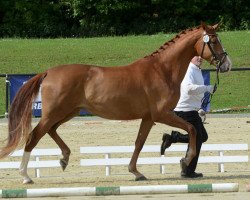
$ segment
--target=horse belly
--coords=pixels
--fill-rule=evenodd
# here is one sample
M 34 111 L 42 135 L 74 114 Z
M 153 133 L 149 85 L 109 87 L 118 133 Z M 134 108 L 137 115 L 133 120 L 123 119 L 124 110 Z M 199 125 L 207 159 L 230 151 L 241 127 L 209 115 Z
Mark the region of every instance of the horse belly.
M 86 108 L 92 113 L 99 116 L 110 119 L 116 119 L 125 120 L 142 118 L 144 114 L 148 112 L 148 107 L 144 91 L 139 78 L 132 77 L 130 70 L 126 70 L 125 68 L 118 69 L 110 68 L 92 68 L 88 73 L 88 78 L 85 83 L 84 87 L 85 99 L 85 104 Z
M 128 95 L 121 98 L 117 98 L 108 96 L 107 95 L 102 98 L 98 99 L 93 99 L 90 101 L 88 101 L 88 105 L 86 105 L 87 108 L 92 114 L 97 115 L 104 118 L 111 119 L 124 120 L 137 119 L 141 118 L 150 111 L 148 107 L 144 101 L 139 101 Z

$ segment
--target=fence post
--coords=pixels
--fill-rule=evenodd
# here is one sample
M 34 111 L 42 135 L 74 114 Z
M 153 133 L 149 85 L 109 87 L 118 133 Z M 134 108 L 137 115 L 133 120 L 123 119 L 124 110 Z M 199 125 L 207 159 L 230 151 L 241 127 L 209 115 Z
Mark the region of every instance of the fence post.
M 111 167 L 109 166 L 105 166 L 106 170 L 106 176 L 109 176 L 111 172 Z M 105 155 L 105 159 L 109 159 L 110 158 L 110 154 L 108 153 L 106 154 Z
M 160 167 L 160 172 L 161 174 L 165 174 L 165 166 L 161 164 Z M 161 155 L 161 157 L 166 157 L 163 155 Z
M 35 176 L 38 178 L 40 178 L 40 170 L 41 169 L 37 168 L 35 170 Z M 39 162 L 39 156 L 35 156 L 35 161 L 38 162 Z
M 218 166 L 218 171 L 220 172 L 224 172 L 224 163 L 219 163 Z M 219 151 L 219 156 L 223 158 L 223 151 Z

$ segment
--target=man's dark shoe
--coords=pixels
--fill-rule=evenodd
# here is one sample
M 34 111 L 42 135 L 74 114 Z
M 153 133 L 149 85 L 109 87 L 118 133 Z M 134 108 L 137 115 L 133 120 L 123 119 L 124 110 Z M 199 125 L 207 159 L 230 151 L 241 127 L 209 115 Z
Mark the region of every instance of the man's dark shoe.
M 165 151 L 165 149 L 170 147 L 172 143 L 171 136 L 168 134 L 164 133 L 162 138 L 161 151 L 161 155 L 164 155 Z
M 199 178 L 203 177 L 203 174 L 201 173 L 191 172 L 193 173 L 183 173 L 182 171 L 181 176 L 181 177 L 186 178 Z

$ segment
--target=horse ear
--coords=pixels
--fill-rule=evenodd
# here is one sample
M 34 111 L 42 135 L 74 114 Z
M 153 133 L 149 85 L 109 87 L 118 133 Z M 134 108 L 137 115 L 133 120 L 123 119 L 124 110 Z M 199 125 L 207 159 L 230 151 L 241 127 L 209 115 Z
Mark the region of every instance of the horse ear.
M 213 25 L 213 28 L 216 32 L 218 30 L 221 24 L 220 23 L 216 23 L 218 24 Z
M 205 22 L 201 21 L 201 27 L 204 28 L 202 29 L 206 31 L 207 30 L 207 26 Z

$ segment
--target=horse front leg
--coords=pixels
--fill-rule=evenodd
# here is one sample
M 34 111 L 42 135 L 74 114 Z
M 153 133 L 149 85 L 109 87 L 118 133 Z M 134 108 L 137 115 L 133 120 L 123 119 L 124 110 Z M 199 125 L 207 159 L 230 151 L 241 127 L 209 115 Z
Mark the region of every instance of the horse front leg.
M 178 128 L 185 130 L 187 133 L 188 131 L 189 139 L 189 148 L 186 154 L 186 157 L 182 159 L 181 160 L 180 162 L 182 170 L 185 171 L 187 167 L 195 156 L 196 154 L 196 131 L 194 127 L 191 123 L 186 122 L 186 121 L 179 117 L 172 111 L 166 111 L 162 113 L 162 114 L 158 119 L 157 117 L 156 122 L 164 123 L 165 124 Z
M 129 171 L 130 172 L 134 174 L 136 178 L 135 177 L 135 181 L 146 180 L 146 177 L 138 171 L 136 165 L 140 152 L 141 151 L 149 133 L 151 129 L 154 124 L 154 122 L 150 119 L 142 119 L 142 121 L 140 125 L 140 128 L 138 133 L 137 138 L 135 142 L 135 149 L 132 156 L 131 160 L 128 167 Z

